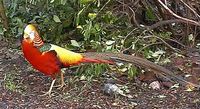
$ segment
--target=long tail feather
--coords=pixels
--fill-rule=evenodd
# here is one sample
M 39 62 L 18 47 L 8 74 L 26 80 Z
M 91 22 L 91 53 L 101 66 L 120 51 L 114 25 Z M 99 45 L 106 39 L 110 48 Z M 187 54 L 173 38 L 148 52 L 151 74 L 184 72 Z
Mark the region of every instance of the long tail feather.
M 96 59 L 95 59 L 84 57 L 81 62 L 88 63 L 101 63 L 114 64 L 114 62 L 110 60 Z
M 128 55 L 120 53 L 101 53 L 94 52 L 90 52 L 86 53 L 82 53 L 83 56 L 89 58 L 89 59 L 93 59 L 104 60 L 104 63 L 106 59 L 109 62 L 115 62 L 119 61 L 122 62 L 131 63 L 135 65 L 137 65 L 141 67 L 153 70 L 156 74 L 166 78 L 167 77 L 173 78 L 173 80 L 175 80 L 179 82 L 180 84 L 185 85 L 190 85 L 199 89 L 200 87 L 200 85 L 195 84 L 185 80 L 175 75 L 174 73 L 167 69 L 163 67 L 152 62 L 142 58 L 130 55 Z

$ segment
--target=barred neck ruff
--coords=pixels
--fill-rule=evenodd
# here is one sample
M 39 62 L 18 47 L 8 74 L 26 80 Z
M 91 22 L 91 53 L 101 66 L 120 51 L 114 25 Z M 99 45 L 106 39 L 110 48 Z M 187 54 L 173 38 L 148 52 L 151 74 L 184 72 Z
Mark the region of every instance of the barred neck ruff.
M 35 37 L 33 41 L 35 47 L 39 47 L 43 45 L 44 43 L 38 33 L 36 31 L 35 36 Z

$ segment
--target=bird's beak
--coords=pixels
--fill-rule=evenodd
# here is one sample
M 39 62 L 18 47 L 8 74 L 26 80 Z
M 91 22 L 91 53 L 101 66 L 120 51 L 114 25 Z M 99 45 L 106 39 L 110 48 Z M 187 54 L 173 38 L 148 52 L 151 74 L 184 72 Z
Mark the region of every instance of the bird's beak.
M 24 40 L 25 39 L 29 38 L 29 35 L 25 34 L 23 36 Z

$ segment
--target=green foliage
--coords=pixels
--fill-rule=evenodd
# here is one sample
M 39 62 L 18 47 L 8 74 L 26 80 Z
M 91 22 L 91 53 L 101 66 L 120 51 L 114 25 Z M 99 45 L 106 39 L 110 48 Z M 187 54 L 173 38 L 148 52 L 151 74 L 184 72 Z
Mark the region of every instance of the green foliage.
M 102 73 L 106 72 L 107 68 L 108 70 L 108 65 L 102 64 L 87 64 L 89 65 L 85 65 L 81 67 L 77 70 L 77 74 L 78 73 L 81 75 L 85 75 L 85 76 L 90 78 L 91 77 L 97 77 L 101 76 Z
M 14 78 L 15 77 L 10 75 L 12 74 L 8 74 L 6 79 L 5 86 L 6 88 L 12 91 L 15 91 L 17 87 L 15 83 L 13 82 Z
M 9 35 L 7 36 L 18 38 L 22 35 L 25 24 L 30 23 L 34 23 L 38 24 L 38 29 L 45 42 L 49 42 L 61 45 L 61 46 L 71 50 L 75 50 L 81 52 L 89 50 L 93 51 L 106 52 L 110 51 L 113 52 L 119 52 L 123 51 L 129 53 L 138 52 L 151 59 L 155 61 L 158 60 L 158 57 L 152 55 L 161 49 L 154 46 L 149 46 L 160 41 L 156 37 L 147 38 L 143 37 L 150 34 L 133 26 L 130 20 L 130 16 L 119 11 L 114 11 L 112 7 L 115 7 L 118 2 L 110 0 L 33 0 L 29 1 L 19 0 L 5 0 L 7 11 L 7 15 L 9 19 L 10 25 Z M 103 72 L 107 69 L 107 65 L 96 64 L 88 66 L 86 71 L 84 67 L 80 67 L 78 71 L 90 76 L 98 77 Z M 146 12 L 148 19 L 155 20 L 155 16 L 153 12 L 153 9 L 149 7 Z M 136 67 L 128 67 L 129 71 L 128 72 L 129 78 L 133 77 L 137 74 Z M 163 38 L 167 38 L 172 35 L 164 32 L 161 34 L 155 34 L 158 35 L 163 36 Z M 0 34 L 4 34 L 4 29 L 0 29 Z
M 82 4 L 87 4 L 95 1 L 97 0 L 80 0 L 81 5 Z
M 138 74 L 137 69 L 135 66 L 131 65 L 128 67 L 128 78 L 131 80 L 133 80 L 136 75 Z
M 145 19 L 155 21 L 156 20 L 156 16 L 155 16 L 153 11 L 152 8 L 147 8 L 146 14 L 147 16 L 146 15 L 147 18 Z
M 11 71 L 5 75 L 5 81 L 4 82 L 5 88 L 11 91 L 22 93 L 23 92 L 22 88 L 23 90 L 23 87 L 17 84 L 18 83 L 14 80 L 17 78 L 15 74 L 17 73 L 15 71 Z

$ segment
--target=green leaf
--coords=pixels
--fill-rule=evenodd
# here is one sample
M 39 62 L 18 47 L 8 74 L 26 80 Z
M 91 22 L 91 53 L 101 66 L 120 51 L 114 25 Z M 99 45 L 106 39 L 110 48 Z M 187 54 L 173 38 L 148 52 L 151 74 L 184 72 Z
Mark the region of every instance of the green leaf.
M 86 7 L 82 8 L 77 14 L 76 19 L 76 25 L 79 25 L 80 21 L 80 16 L 82 12 L 83 12 Z
M 135 66 L 129 66 L 128 74 L 128 78 L 131 79 L 132 79 L 138 74 L 137 69 Z
M 115 43 L 115 41 L 109 40 L 107 42 L 106 40 L 106 45 L 111 45 Z
M 66 4 L 67 0 L 61 0 L 61 4 L 64 5 Z
M 76 40 L 71 40 L 71 45 L 76 47 L 80 47 L 80 46 Z
M 52 3 L 56 0 L 51 0 L 50 3 Z
M 86 4 L 97 0 L 80 0 L 81 5 L 82 4 Z
M 147 16 L 147 20 L 155 21 L 156 19 L 156 18 L 152 9 L 153 8 L 147 8 L 146 14 Z
M 0 25 L 0 35 L 3 35 L 4 33 L 4 29 L 2 25 Z
M 89 12 L 88 17 L 93 20 L 94 19 L 96 18 L 97 14 L 95 13 L 90 13 Z
M 53 19 L 56 23 L 60 23 L 61 21 L 57 15 L 53 15 Z

